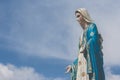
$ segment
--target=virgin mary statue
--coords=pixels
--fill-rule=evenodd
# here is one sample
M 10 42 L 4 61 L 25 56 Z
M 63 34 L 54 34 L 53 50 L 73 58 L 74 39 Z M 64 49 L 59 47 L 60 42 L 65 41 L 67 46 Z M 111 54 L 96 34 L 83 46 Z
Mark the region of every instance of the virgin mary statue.
M 67 72 L 70 72 L 71 76 L 71 80 L 105 80 L 105 77 L 103 65 L 103 60 L 102 43 L 103 40 L 97 29 L 97 27 L 95 23 L 94 24 L 89 14 L 88 15 L 88 11 L 84 8 L 80 8 L 75 11 L 75 15 L 78 22 L 79 23 L 83 30 L 83 32 L 80 38 L 79 43 L 79 47 L 78 56 L 71 65 L 68 65 L 66 69 L 67 69 Z

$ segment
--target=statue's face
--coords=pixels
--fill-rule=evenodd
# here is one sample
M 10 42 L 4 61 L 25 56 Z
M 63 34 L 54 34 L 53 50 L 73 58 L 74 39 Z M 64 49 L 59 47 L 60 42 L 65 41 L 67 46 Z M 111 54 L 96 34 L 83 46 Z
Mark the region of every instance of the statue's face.
M 74 14 L 76 15 L 76 20 L 81 24 L 83 20 L 83 16 L 79 13 Z
M 85 22 L 85 21 L 83 17 L 80 13 L 76 13 L 76 15 L 75 13 L 76 19 L 81 26 L 83 28 L 85 27 L 83 26 Z

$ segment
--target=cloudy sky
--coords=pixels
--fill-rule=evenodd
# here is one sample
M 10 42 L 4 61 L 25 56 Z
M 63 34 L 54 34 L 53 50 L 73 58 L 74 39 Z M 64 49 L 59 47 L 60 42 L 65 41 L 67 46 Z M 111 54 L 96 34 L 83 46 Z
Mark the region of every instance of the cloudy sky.
M 75 18 L 74 11 L 79 8 L 82 7 L 86 8 L 89 12 L 92 18 L 97 25 L 99 31 L 102 35 L 104 39 L 103 45 L 104 47 L 103 51 L 104 53 L 104 68 L 106 75 L 106 80 L 118 80 L 120 77 L 120 61 L 119 63 L 120 56 L 119 52 L 120 52 L 119 46 L 120 36 L 119 37 L 120 31 L 119 33 L 120 25 L 120 9 L 119 0 L 98 0 L 100 1 L 92 0 L 0 0 L 0 80 L 65 80 L 70 79 L 70 75 L 63 72 L 65 72 L 65 68 L 67 65 L 72 63 L 76 57 L 77 56 L 78 48 L 79 37 L 82 32 L 82 30 L 77 22 Z

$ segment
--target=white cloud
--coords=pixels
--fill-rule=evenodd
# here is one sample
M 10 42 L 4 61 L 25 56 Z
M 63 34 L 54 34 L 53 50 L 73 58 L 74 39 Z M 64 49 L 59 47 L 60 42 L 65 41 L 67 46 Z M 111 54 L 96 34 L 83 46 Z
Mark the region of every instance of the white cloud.
M 0 63 L 0 80 L 67 80 L 65 78 L 57 77 L 58 78 L 45 77 L 45 76 L 41 74 L 36 72 L 34 69 L 35 68 L 29 67 L 24 67 L 26 66 L 21 67 L 17 67 L 11 64 L 9 64 L 5 65 Z M 105 72 L 106 80 L 119 80 L 120 76 L 119 74 L 115 74 L 111 73 L 111 71 L 110 67 L 106 67 L 105 70 Z
M 107 67 L 105 71 L 106 71 L 106 80 L 119 80 L 120 78 L 120 74 L 112 74 L 110 68 L 111 67 Z
M 34 69 L 35 68 L 27 67 L 19 67 L 19 68 L 11 64 L 5 65 L 4 64 L 0 64 L 0 80 L 66 80 L 63 78 L 58 78 L 60 77 L 56 78 L 51 78 L 45 77 L 45 76 L 41 74 L 36 72 Z
M 12 77 L 13 73 L 13 71 L 9 70 L 8 67 L 1 64 L 0 65 L 0 80 L 7 80 Z

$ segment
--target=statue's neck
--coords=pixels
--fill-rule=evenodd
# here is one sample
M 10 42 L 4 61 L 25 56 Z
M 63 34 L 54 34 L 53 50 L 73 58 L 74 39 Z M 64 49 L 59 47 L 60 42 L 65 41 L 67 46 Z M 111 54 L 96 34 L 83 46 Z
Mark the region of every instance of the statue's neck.
M 83 30 L 86 30 L 88 27 L 89 23 L 84 23 L 83 26 Z

